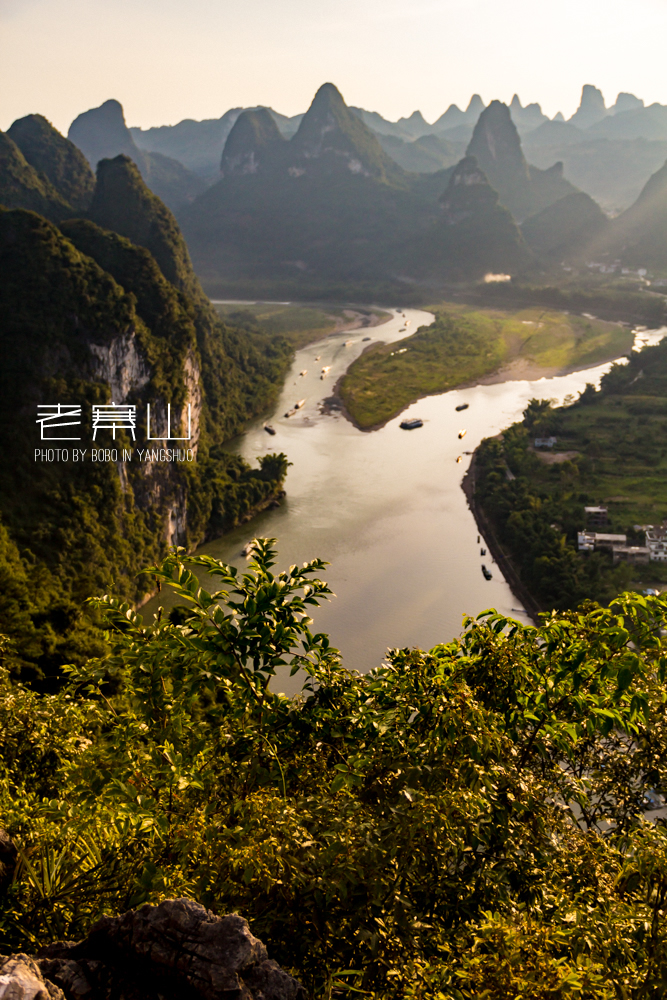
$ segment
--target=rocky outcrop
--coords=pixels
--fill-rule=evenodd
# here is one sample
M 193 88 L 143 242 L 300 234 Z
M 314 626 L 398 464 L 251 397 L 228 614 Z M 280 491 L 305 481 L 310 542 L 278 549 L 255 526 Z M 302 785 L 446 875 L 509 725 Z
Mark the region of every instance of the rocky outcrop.
M 14 955 L 0 962 L 0 1000 L 128 1000 L 306 1000 L 306 993 L 301 984 L 269 958 L 264 944 L 252 934 L 246 920 L 235 914 L 218 917 L 191 899 L 166 900 L 157 906 L 148 905 L 115 918 L 104 917 L 93 926 L 86 939 L 79 942 L 59 942 L 40 951 L 33 959 L 24 955 Z
M 150 368 L 138 348 L 134 331 L 130 330 L 114 338 L 107 344 L 101 345 L 90 343 L 89 348 L 93 357 L 92 363 L 93 377 L 108 384 L 111 392 L 111 399 L 119 404 L 125 401 L 130 393 L 142 389 L 150 380 Z
M 3 960 L 0 956 L 0 1000 L 65 1000 L 62 991 L 51 982 L 44 979 L 37 963 L 27 955 L 20 953 Z
M 607 113 L 603 96 L 600 90 L 592 85 L 587 84 L 582 87 L 582 93 L 579 107 L 575 113 L 569 120 L 573 124 L 577 127 L 583 129 L 589 128 L 606 117 Z
M 242 112 L 231 130 L 225 145 L 220 167 L 223 177 L 239 174 L 257 173 L 266 157 L 270 161 L 275 154 L 275 148 L 287 142 L 279 131 L 274 119 L 266 108 Z
M 467 150 L 467 156 L 474 156 L 489 182 L 500 196 L 500 203 L 510 210 L 515 218 L 519 222 L 576 190 L 563 176 L 562 163 L 555 164 L 547 170 L 541 170 L 528 164 L 523 153 L 519 136 L 508 106 L 498 101 L 492 101 L 480 116 Z

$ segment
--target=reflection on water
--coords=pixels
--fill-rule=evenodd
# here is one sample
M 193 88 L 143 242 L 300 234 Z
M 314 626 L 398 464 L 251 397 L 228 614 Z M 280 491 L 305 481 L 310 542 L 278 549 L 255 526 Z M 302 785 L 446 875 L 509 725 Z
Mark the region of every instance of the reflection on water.
M 316 630 L 330 633 L 332 643 L 341 649 L 346 666 L 365 672 L 380 663 L 388 646 L 418 646 L 427 649 L 459 634 L 464 613 L 475 615 L 490 606 L 525 621 L 520 605 L 489 555 L 481 558 L 477 529 L 460 486 L 472 452 L 480 441 L 518 420 L 531 397 L 551 398 L 559 402 L 583 390 L 587 382 L 597 383 L 609 364 L 555 378 L 477 386 L 422 399 L 377 432 L 360 432 L 340 415 L 322 415 L 318 406 L 353 359 L 367 346 L 366 337 L 387 342 L 403 338 L 404 315 L 398 314 L 383 326 L 329 337 L 298 352 L 271 422 L 277 433 L 269 437 L 258 420 L 234 445 L 249 462 L 269 451 L 285 451 L 293 464 L 288 473 L 286 499 L 280 508 L 264 512 L 249 525 L 205 546 L 201 550 L 240 567 L 246 564 L 239 551 L 253 534 L 279 538 L 278 568 L 319 556 L 330 563 L 325 576 L 337 596 L 313 614 Z M 431 314 L 406 308 L 409 332 L 434 319 Z M 422 429 L 402 431 L 398 423 L 407 417 L 423 418 Z M 657 342 L 665 331 L 638 334 L 637 341 Z M 283 415 L 305 397 L 304 407 L 288 419 Z M 484 561 L 494 576 L 486 582 L 480 569 Z M 282 680 L 278 687 L 289 692 L 299 685 Z M 324 381 L 319 378 L 322 367 L 332 366 Z M 467 411 L 456 413 L 456 405 L 469 403 Z M 159 603 L 156 599 L 145 608 L 148 613 Z M 462 441 L 457 436 L 463 427 L 467 433 Z

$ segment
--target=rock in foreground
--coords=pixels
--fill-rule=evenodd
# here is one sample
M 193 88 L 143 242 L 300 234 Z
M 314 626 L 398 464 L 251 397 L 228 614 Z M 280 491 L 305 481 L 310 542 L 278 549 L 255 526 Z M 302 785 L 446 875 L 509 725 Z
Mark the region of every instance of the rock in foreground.
M 253 936 L 245 919 L 235 914 L 219 917 L 189 899 L 166 900 L 158 906 L 147 905 L 114 918 L 104 917 L 93 926 L 87 938 L 79 942 L 59 942 L 46 947 L 32 959 L 22 954 L 0 960 L 0 997 L 7 1000 L 86 1000 L 217 1000 L 307 1000 L 302 986 L 268 957 L 265 946 Z

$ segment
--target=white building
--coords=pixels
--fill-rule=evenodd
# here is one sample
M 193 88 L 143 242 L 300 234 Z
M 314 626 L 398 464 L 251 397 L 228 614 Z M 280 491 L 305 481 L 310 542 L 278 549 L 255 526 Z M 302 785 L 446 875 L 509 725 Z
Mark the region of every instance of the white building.
M 623 534 L 617 534 L 583 531 L 578 532 L 578 550 L 583 551 L 606 550 L 613 550 L 615 546 L 627 546 L 627 536 Z
M 649 557 L 651 561 L 667 562 L 667 529 L 664 525 L 661 527 L 652 527 L 646 531 L 645 535 L 646 541 L 646 546 L 649 551 Z

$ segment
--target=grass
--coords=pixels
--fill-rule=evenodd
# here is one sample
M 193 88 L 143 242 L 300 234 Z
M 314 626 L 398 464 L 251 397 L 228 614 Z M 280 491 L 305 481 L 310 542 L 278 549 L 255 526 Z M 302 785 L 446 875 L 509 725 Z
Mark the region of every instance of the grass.
M 236 303 L 216 304 L 215 308 L 223 318 L 238 317 L 240 312 L 250 319 L 265 332 L 277 336 L 282 336 L 289 340 L 295 351 L 314 341 L 333 333 L 352 318 L 352 312 L 388 318 L 389 314 L 377 309 L 362 308 L 346 309 L 340 306 L 315 306 L 294 304 L 266 303 L 241 304 Z
M 564 408 L 559 411 L 558 451 L 575 450 L 582 456 L 577 462 L 577 489 L 590 497 L 590 502 L 604 503 L 609 509 L 610 531 L 627 532 L 634 524 L 659 523 L 667 516 L 667 449 L 664 443 L 667 439 L 667 399 L 633 394 L 628 396 L 609 396 L 596 399 L 595 405 Z M 559 481 L 559 472 L 541 464 L 534 468 L 531 480 L 547 492 L 551 492 Z M 649 567 L 637 567 L 637 571 L 648 572 L 659 568 L 653 565 Z
M 627 536 L 629 545 L 645 545 L 644 524 L 660 525 L 667 517 L 667 340 L 658 345 L 631 354 L 628 365 L 616 365 L 603 377 L 599 392 L 589 385 L 576 402 L 555 409 L 532 400 L 524 414 L 524 421 L 507 429 L 500 438 L 484 440 L 477 451 L 476 497 L 509 550 L 526 586 L 544 607 L 573 607 L 586 597 L 606 604 L 623 589 L 667 588 L 667 564 L 654 562 L 645 565 L 613 564 L 611 552 L 577 553 L 577 532 L 586 526 L 585 506 L 602 504 L 608 508 L 608 525 L 602 530 Z M 532 446 L 534 437 L 556 436 L 558 442 L 548 458 L 564 458 L 562 462 L 547 463 Z
M 429 307 L 437 314 L 433 326 L 420 328 L 414 335 L 398 343 L 375 346 L 352 364 L 341 385 L 340 394 L 348 412 L 357 425 L 365 429 L 381 425 L 399 413 L 412 402 L 426 395 L 445 392 L 495 371 L 502 365 L 522 358 L 534 366 L 536 376 L 595 365 L 627 353 L 632 348 L 633 336 L 629 330 L 616 324 L 541 308 L 527 308 L 519 311 L 481 310 L 462 305 L 442 303 Z

